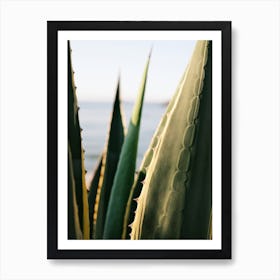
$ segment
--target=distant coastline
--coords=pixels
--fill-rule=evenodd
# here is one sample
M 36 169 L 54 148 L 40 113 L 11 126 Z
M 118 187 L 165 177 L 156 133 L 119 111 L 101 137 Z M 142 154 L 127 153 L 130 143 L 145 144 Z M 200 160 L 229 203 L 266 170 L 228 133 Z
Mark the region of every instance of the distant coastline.
M 82 104 L 87 104 L 85 103 L 91 104 L 95 103 L 96 104 L 109 104 L 113 103 L 113 100 L 80 100 L 79 103 Z M 164 106 L 168 105 L 169 101 L 165 100 L 161 101 L 153 100 L 147 101 L 145 101 L 145 104 L 164 105 Z M 122 103 L 127 104 L 134 104 L 135 101 L 133 100 L 122 100 Z
M 107 138 L 108 126 L 109 126 L 113 101 L 93 101 L 95 100 L 87 101 L 84 100 L 79 102 L 80 109 L 79 114 L 81 128 L 83 128 L 82 134 L 83 142 L 83 146 L 86 152 L 85 155 L 85 165 L 87 172 L 87 180 L 89 179 L 97 163 L 99 157 L 104 147 Z M 139 167 L 143 158 L 144 154 L 148 147 L 155 130 L 166 108 L 167 102 L 157 101 L 159 102 L 147 101 L 143 107 L 142 118 L 139 139 L 137 165 Z M 123 101 L 124 118 L 127 127 L 130 118 L 134 102 L 128 101 Z

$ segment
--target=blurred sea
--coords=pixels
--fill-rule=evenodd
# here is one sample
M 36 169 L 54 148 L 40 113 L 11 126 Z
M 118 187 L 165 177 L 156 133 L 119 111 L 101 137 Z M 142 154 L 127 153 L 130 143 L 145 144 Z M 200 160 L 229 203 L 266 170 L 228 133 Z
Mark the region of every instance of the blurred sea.
M 80 109 L 79 111 L 80 125 L 83 130 L 82 132 L 83 146 L 85 150 L 85 167 L 87 171 L 87 181 L 91 177 L 97 163 L 98 159 L 104 148 L 107 138 L 113 105 L 113 101 L 111 102 L 79 102 Z M 144 154 L 148 147 L 151 139 L 166 108 L 166 104 L 162 103 L 144 103 L 142 113 L 142 117 L 140 131 L 138 146 L 137 164 L 137 168 L 139 167 L 143 158 Z M 129 102 L 123 102 L 122 105 L 124 113 L 124 119 L 126 123 L 126 128 L 128 128 L 128 122 L 129 122 L 133 107 L 133 103 Z

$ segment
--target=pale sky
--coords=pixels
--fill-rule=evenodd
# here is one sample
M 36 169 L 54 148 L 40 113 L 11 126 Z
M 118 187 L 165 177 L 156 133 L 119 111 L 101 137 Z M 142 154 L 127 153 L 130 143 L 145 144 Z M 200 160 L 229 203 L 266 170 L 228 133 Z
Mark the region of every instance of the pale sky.
M 138 40 L 116 41 L 105 41 L 95 40 L 91 41 L 71 40 L 73 67 L 75 74 L 75 81 L 77 88 L 78 101 L 110 101 L 114 99 L 116 86 L 119 74 L 120 72 L 121 80 L 121 96 L 123 101 L 134 101 L 136 97 L 144 69 L 151 47 L 152 47 L 152 52 L 146 87 L 145 100 L 149 102 L 163 102 L 168 101 L 173 94 L 186 67 L 195 45 L 195 41 L 182 40 L 178 41 L 171 40 L 167 41 L 142 41 Z

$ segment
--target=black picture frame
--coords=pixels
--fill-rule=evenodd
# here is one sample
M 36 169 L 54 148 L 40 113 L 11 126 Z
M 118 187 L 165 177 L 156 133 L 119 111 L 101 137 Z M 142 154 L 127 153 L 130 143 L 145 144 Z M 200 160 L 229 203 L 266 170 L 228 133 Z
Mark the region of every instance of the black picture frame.
M 47 171 L 48 175 L 47 190 L 47 258 L 50 259 L 231 259 L 231 21 L 186 21 L 182 22 L 174 21 L 47 21 L 47 28 L 47 115 L 47 143 L 48 154 Z M 222 114 L 222 138 L 221 142 L 222 166 L 222 193 L 222 206 L 221 249 L 191 250 L 126 250 L 86 250 L 80 249 L 70 250 L 58 249 L 58 196 L 57 194 L 58 186 L 58 96 L 58 32 L 72 30 L 78 31 L 91 30 L 133 30 L 136 32 L 139 30 L 168 30 L 172 31 L 179 30 L 216 30 L 221 31 L 222 53 L 222 78 L 221 82 L 222 94 L 222 106 L 221 110 Z

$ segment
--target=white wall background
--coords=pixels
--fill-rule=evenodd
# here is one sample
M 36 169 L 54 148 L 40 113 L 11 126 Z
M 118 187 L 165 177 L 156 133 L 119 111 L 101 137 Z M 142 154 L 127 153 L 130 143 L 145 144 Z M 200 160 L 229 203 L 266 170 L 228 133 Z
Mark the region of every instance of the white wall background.
M 279 21 L 280 1 L 153 1 L 130 2 L 52 1 L 0 1 L 1 45 L 1 97 L 0 101 L 1 125 L 1 173 L 0 212 L 1 216 L 0 235 L 0 279 L 171 279 L 280 279 L 279 256 L 280 251 L 279 210 L 279 94 Z M 231 20 L 233 28 L 232 40 L 233 54 L 233 96 L 232 100 L 233 112 L 233 171 L 232 193 L 233 205 L 233 259 L 216 261 L 212 260 L 153 260 L 140 261 L 136 260 L 110 261 L 84 260 L 70 260 L 51 261 L 46 259 L 46 137 L 46 72 L 47 20 Z

